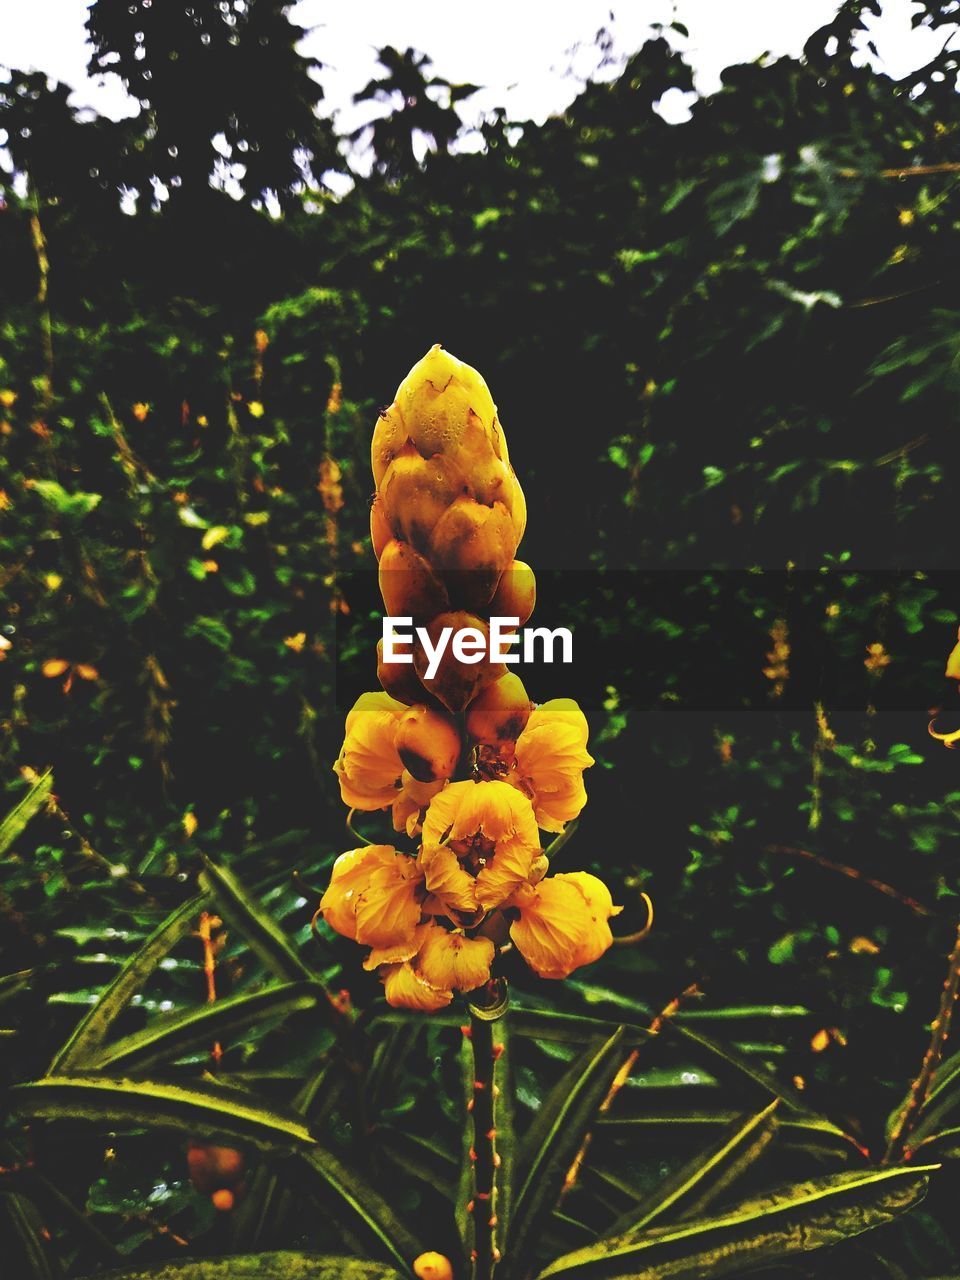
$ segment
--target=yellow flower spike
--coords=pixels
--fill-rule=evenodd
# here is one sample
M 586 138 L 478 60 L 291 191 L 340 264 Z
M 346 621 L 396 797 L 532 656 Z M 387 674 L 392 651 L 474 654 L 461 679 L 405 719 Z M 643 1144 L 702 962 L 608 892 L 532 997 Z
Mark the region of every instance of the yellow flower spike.
M 450 1003 L 453 997 L 452 990 L 437 989 L 420 977 L 408 962 L 394 965 L 385 965 L 381 967 L 381 978 L 383 982 L 386 1000 L 393 1007 L 406 1008 L 424 1012 L 432 1012 L 444 1007 Z
M 479 988 L 489 980 L 495 949 L 493 942 L 487 938 L 468 938 L 461 933 L 448 931 L 434 923 L 426 933 L 418 953 L 417 968 L 422 978 L 438 989 L 450 989 L 460 992 L 468 992 Z
M 365 811 L 389 807 L 396 800 L 397 784 L 404 769 L 395 745 L 397 722 L 406 707 L 385 693 L 366 693 L 359 698 L 346 718 L 344 743 L 339 757 L 333 767 L 339 778 L 342 801 L 350 807 Z
M 581 872 L 558 875 L 541 881 L 536 886 L 524 885 L 513 896 L 510 905 L 518 910 L 520 916 L 511 927 L 510 936 L 525 960 L 538 975 L 544 978 L 560 979 L 568 977 L 574 970 L 599 958 L 613 944 L 608 919 L 623 908 L 614 907 L 607 887 L 594 876 Z
M 320 900 L 319 911 L 328 925 L 340 934 L 353 940 L 357 939 L 356 909 L 361 896 L 368 887 L 374 870 L 389 865 L 395 856 L 395 851 L 392 846 L 374 845 L 360 848 L 340 854 L 333 866 L 330 884 Z
M 454 1273 L 452 1265 L 446 1256 L 434 1251 L 428 1251 L 418 1256 L 413 1263 L 413 1270 L 418 1280 L 453 1280 Z
M 582 773 L 595 762 L 586 749 L 588 730 L 586 719 L 576 702 L 570 699 L 555 699 L 542 704 L 533 711 L 516 743 L 516 777 L 519 783 L 532 797 L 537 822 L 542 829 L 553 832 L 562 832 L 566 823 L 578 816 L 587 800 Z

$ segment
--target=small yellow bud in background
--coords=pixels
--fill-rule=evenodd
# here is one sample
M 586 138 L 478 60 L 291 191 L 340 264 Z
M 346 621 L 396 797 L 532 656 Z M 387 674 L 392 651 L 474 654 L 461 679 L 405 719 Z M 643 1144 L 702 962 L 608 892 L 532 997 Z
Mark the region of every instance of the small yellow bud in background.
M 15 392 L 9 389 L 0 390 L 0 406 L 7 408 L 12 407 L 15 402 L 17 397 Z
M 183 814 L 181 821 L 184 832 L 187 838 L 192 838 L 198 827 L 198 820 L 193 812 L 188 811 Z
M 452 1266 L 449 1260 L 446 1256 L 434 1251 L 428 1251 L 418 1256 L 413 1262 L 413 1271 L 419 1280 L 452 1280 L 454 1274 Z
M 140 422 L 144 421 L 148 415 L 151 407 L 145 402 L 137 402 L 132 405 L 132 413 L 135 419 Z
M 849 949 L 852 954 L 865 954 L 874 955 L 879 953 L 880 947 L 871 939 L 865 936 L 856 936 L 850 942 Z
M 261 401 L 255 400 L 249 402 L 247 406 L 249 412 L 251 416 L 257 419 L 261 418 L 264 414 L 265 411 L 264 406 Z

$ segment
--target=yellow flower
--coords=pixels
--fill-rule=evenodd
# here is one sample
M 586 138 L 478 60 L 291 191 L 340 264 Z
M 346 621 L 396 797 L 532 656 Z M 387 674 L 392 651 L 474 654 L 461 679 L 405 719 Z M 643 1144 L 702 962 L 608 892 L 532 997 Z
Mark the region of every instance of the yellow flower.
M 437 989 L 417 974 L 409 963 L 405 962 L 394 965 L 385 965 L 381 970 L 381 978 L 383 982 L 387 1001 L 391 1006 L 412 1009 L 424 1012 L 432 1012 L 444 1007 L 451 1002 L 453 994 L 451 990 Z
M 132 406 L 131 410 L 134 417 L 138 422 L 143 422 L 149 414 L 150 406 L 144 402 L 135 402 Z
M 507 783 L 495 781 L 467 781 L 450 784 L 431 801 L 423 825 L 423 840 L 425 852 L 444 844 L 450 848 L 469 870 L 476 873 L 475 898 L 484 909 L 492 909 L 500 904 L 527 879 L 534 859 L 540 850 L 536 820 L 529 799 Z
M 878 673 L 891 663 L 892 658 L 886 651 L 883 643 L 872 643 L 866 647 L 868 656 L 864 659 L 864 665 L 871 674 Z
M 425 783 L 419 782 L 405 769 L 401 776 L 401 786 L 393 801 L 392 812 L 394 829 L 399 832 L 405 832 L 411 839 L 420 833 L 423 812 L 431 800 L 445 785 L 444 781 Z
M 563 698 L 548 701 L 533 711 L 516 742 L 516 781 L 532 798 L 537 823 L 543 830 L 561 832 L 567 822 L 578 816 L 587 799 L 582 776 L 584 770 L 595 762 L 586 749 L 588 727 L 584 715 L 575 700 Z
M 428 896 L 423 908 L 430 914 L 446 914 L 452 916 L 456 913 L 473 914 L 479 909 L 475 880 L 463 866 L 454 851 L 446 845 L 421 850 L 419 861 L 425 877 L 425 884 Z
M 330 884 L 321 899 L 319 909 L 328 925 L 342 935 L 375 948 L 410 947 L 410 955 L 415 953 L 414 941 L 421 914 L 423 873 L 413 858 L 396 852 L 392 846 L 374 845 L 350 851 L 339 856 L 334 864 Z
M 425 932 L 417 957 L 417 973 L 436 989 L 466 992 L 474 990 L 488 981 L 495 950 L 493 942 L 487 938 L 469 938 L 459 931 L 451 932 L 434 923 Z
M 369 811 L 387 807 L 395 801 L 403 766 L 395 746 L 397 720 L 408 709 L 385 693 L 365 693 L 359 698 L 346 718 L 344 743 L 339 757 L 333 768 L 339 777 L 342 802 L 353 808 Z
M 511 938 L 531 968 L 541 977 L 559 979 L 568 977 L 575 969 L 598 959 L 613 942 L 608 920 L 623 908 L 614 906 L 608 889 L 598 878 L 588 873 L 577 872 L 556 875 L 533 886 L 523 884 L 508 904 L 518 910 L 520 916 L 510 929 Z
M 259 400 L 253 400 L 248 402 L 247 408 L 251 416 L 257 419 L 261 418 L 265 413 L 264 405 Z

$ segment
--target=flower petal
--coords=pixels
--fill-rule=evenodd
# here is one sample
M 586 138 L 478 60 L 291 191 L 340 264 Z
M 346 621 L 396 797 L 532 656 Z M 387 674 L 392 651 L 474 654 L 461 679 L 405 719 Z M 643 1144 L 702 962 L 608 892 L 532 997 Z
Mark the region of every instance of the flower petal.
M 530 967 L 543 978 L 565 978 L 577 968 L 598 959 L 611 945 L 612 939 L 608 919 L 616 910 L 606 886 L 594 876 L 582 872 L 559 875 L 543 880 L 534 886 L 524 885 L 515 894 L 512 903 L 519 911 L 519 918 L 511 927 L 511 937 Z
M 359 698 L 346 718 L 345 737 L 340 755 L 333 767 L 338 776 L 343 802 L 351 807 L 367 811 L 386 807 L 395 801 L 398 781 L 404 769 L 395 745 L 397 721 L 406 707 L 384 693 L 365 693 Z
M 539 852 L 539 847 L 532 847 L 518 838 L 499 841 L 492 857 L 478 874 L 476 881 L 476 899 L 485 910 L 490 910 L 500 905 L 508 898 L 530 877 L 534 859 Z
M 336 859 L 332 871 L 330 884 L 321 899 L 319 909 L 328 925 L 342 935 L 355 940 L 357 936 L 356 912 L 358 903 L 376 869 L 391 865 L 395 852 L 392 846 L 374 845 L 353 850 L 342 854 Z
M 382 966 L 381 977 L 383 982 L 387 1001 L 391 1006 L 430 1012 L 443 1008 L 451 1002 L 453 995 L 452 990 L 437 989 L 416 974 L 410 964 L 406 963 Z
M 439 846 L 431 849 L 423 848 L 419 860 L 425 875 L 425 882 L 428 893 L 436 896 L 446 912 L 474 913 L 479 906 L 474 878 L 464 869 L 456 855 L 449 847 Z
M 486 938 L 467 938 L 461 933 L 448 931 L 435 924 L 427 931 L 418 955 L 417 968 L 420 975 L 435 988 L 456 990 L 462 992 L 474 990 L 488 981 L 495 950 L 493 942 Z
M 377 948 L 398 946 L 413 938 L 415 930 L 420 921 L 423 875 L 414 858 L 395 852 L 393 862 L 375 869 L 359 898 L 356 909 L 356 940 L 362 944 Z

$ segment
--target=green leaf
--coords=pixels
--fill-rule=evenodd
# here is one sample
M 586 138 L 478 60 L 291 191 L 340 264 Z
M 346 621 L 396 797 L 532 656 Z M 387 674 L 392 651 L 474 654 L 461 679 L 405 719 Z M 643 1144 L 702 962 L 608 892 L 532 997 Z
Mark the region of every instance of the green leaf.
M 852 1173 L 846 1172 L 784 1187 L 745 1202 L 721 1216 L 687 1222 L 646 1232 L 638 1237 L 613 1237 L 558 1258 L 541 1272 L 538 1280 L 564 1275 L 641 1280 L 706 1280 L 784 1260 L 798 1253 L 829 1246 L 882 1225 L 917 1205 L 926 1193 L 930 1173 L 941 1166 L 935 1165 L 916 1168 L 871 1169 Z
M 4 1238 L 12 1237 L 12 1248 L 7 1244 L 4 1256 L 4 1266 L 12 1268 L 7 1274 L 20 1276 L 25 1280 L 53 1280 L 61 1274 L 59 1267 L 54 1264 L 43 1234 L 43 1224 L 36 1206 L 26 1197 L 16 1193 L 2 1193 L 0 1197 L 0 1225 L 5 1221 L 9 1226 L 9 1232 L 3 1231 Z
M 142 1030 L 109 1045 L 88 1064 L 97 1069 L 121 1069 L 125 1072 L 143 1071 L 159 1063 L 175 1061 L 190 1052 L 218 1040 L 231 1040 L 238 1032 L 267 1020 L 326 1005 L 328 997 L 322 985 L 316 982 L 296 982 L 272 987 L 255 993 L 244 993 L 222 999 L 213 1004 L 158 1020 Z
M 180 1259 L 148 1266 L 140 1266 L 98 1274 L 95 1280 L 398 1280 L 398 1274 L 392 1267 L 360 1259 L 289 1251 L 229 1256 L 213 1259 Z
M 139 951 L 127 960 L 96 1003 L 88 1011 L 51 1062 L 49 1075 L 62 1074 L 85 1068 L 100 1050 L 112 1025 L 166 954 L 184 937 L 190 933 L 206 899 L 204 894 L 187 901 L 167 917 L 147 939 Z
M 0 822 L 0 857 L 5 854 L 36 814 L 40 812 L 50 796 L 53 784 L 52 769 L 47 769 L 21 798 L 15 806 Z
M 633 1141 L 635 1136 L 652 1129 L 667 1129 L 675 1133 L 678 1128 L 714 1130 L 723 1127 L 730 1127 L 738 1118 L 736 1113 L 729 1111 L 708 1112 L 687 1110 L 682 1113 L 652 1113 L 634 1117 L 625 1117 L 605 1115 L 598 1118 L 598 1127 Z M 777 1120 L 782 1142 L 790 1146 L 844 1155 L 863 1151 L 853 1139 L 821 1117 L 788 1112 Z
M 0 977 L 0 1004 L 15 996 L 29 984 L 34 974 L 34 969 L 25 969 Z
M 107 1123 L 112 1127 L 127 1125 L 138 1128 L 168 1128 L 194 1135 L 221 1135 L 269 1151 L 314 1145 L 312 1135 L 300 1116 L 261 1101 L 247 1091 L 203 1083 L 179 1084 L 163 1081 L 114 1079 L 98 1075 L 48 1076 L 40 1080 L 15 1086 L 11 1091 L 13 1110 L 24 1116 L 50 1120 L 65 1119 Z
M 79 491 L 75 493 L 70 493 L 56 481 L 36 479 L 30 481 L 29 485 L 57 514 L 70 519 L 80 520 L 93 511 L 102 500 L 102 494 Z
M 314 972 L 305 964 L 282 931 L 268 914 L 263 911 L 232 871 L 208 856 L 203 855 L 205 870 L 200 877 L 200 884 L 211 893 L 222 916 L 233 929 L 240 933 L 266 966 L 279 977 L 287 981 L 315 980 Z
M 623 1029 L 619 1027 L 606 1039 L 592 1043 L 562 1077 L 545 1099 L 535 1120 L 519 1146 L 513 1196 L 513 1220 L 505 1255 L 507 1275 L 521 1275 L 525 1261 L 545 1227 L 557 1203 L 564 1179 L 583 1142 L 621 1062 Z
M 547 1042 L 584 1045 L 600 1036 L 609 1037 L 621 1026 L 623 1031 L 623 1046 L 630 1047 L 644 1043 L 652 1037 L 648 1028 L 548 1010 L 534 1010 L 512 1005 L 510 1011 L 510 1027 L 513 1034 Z
M 324 1212 L 337 1227 L 349 1236 L 357 1239 L 365 1250 L 407 1273 L 413 1260 L 423 1251 L 419 1243 L 399 1220 L 385 1200 L 366 1182 L 347 1169 L 334 1154 L 315 1144 L 312 1148 L 298 1152 L 298 1164 L 320 1191 Z M 304 1189 L 304 1181 L 298 1178 L 298 1188 Z
M 674 1220 L 700 1214 L 757 1159 L 773 1137 L 776 1125 L 775 1112 L 781 1100 L 775 1098 L 767 1107 L 746 1119 L 738 1118 L 706 1152 L 701 1152 L 664 1182 L 653 1194 L 615 1223 L 611 1233 L 619 1237 L 634 1236 L 660 1219 Z
M 797 1090 L 781 1081 L 736 1052 L 723 1043 L 672 1019 L 664 1019 L 662 1032 L 697 1046 L 705 1055 L 719 1076 L 735 1082 L 744 1078 L 748 1079 L 772 1096 L 781 1098 L 791 1108 L 803 1113 L 810 1112 Z

